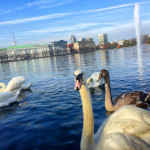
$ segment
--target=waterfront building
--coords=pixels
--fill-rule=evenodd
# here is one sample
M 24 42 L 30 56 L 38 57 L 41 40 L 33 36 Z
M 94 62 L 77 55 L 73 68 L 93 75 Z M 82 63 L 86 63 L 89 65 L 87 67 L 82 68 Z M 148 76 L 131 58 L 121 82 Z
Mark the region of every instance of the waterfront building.
M 12 48 L 7 50 L 8 59 L 9 61 L 18 60 L 30 59 L 35 58 L 46 57 L 50 56 L 49 48 L 48 45 L 35 45 L 30 47 L 29 48 L 27 44 L 26 46 L 22 47 L 24 46 L 20 46 L 10 47 Z
M 67 44 L 67 48 L 70 49 L 71 54 L 73 51 L 73 43 L 69 44 Z
M 82 40 L 84 41 L 79 41 L 73 44 L 73 48 L 74 52 L 86 52 L 93 51 L 97 48 L 96 47 L 95 43 L 92 38 L 88 39 L 84 40 L 86 41 Z
M 79 41 L 86 41 L 86 38 L 80 38 Z
M 104 46 L 103 45 L 108 43 L 108 41 L 107 34 L 98 34 L 99 44 L 100 47 Z
M 0 50 L 0 62 L 8 61 L 8 59 L 7 50 Z
M 124 42 L 124 40 L 120 41 L 117 43 L 122 46 Z
M 11 46 L 5 49 L 6 48 L 1 48 L 0 51 L 0 63 L 3 62 L 14 61 L 25 60 L 29 59 L 46 57 L 58 55 L 61 55 L 70 54 L 74 52 L 85 52 L 94 51 L 96 46 L 95 47 L 95 43 L 92 38 L 82 38 L 81 41 L 79 41 L 73 44 L 73 43 L 67 45 L 67 41 L 59 40 L 61 41 L 52 42 L 51 44 L 47 45 L 38 45 L 40 44 L 34 45 L 23 45 Z
M 51 42 L 50 46 L 54 47 L 53 48 L 53 49 L 58 48 L 67 48 L 67 41 L 61 40 L 59 41 Z
M 75 43 L 76 41 L 76 36 L 75 35 L 71 35 L 71 43 Z
M 66 54 L 70 53 L 70 49 L 67 48 L 67 41 L 60 40 L 60 41 L 51 42 L 51 44 L 49 46 L 50 51 L 50 55 L 59 55 Z
M 86 41 L 93 41 L 93 38 L 86 38 Z

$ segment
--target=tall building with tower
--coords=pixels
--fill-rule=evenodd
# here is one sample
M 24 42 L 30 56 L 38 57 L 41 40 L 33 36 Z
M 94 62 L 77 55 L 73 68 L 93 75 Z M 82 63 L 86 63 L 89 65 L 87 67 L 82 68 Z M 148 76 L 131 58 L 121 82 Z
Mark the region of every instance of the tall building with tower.
M 76 43 L 76 36 L 75 35 L 71 35 L 71 43 Z
M 107 34 L 98 34 L 99 44 L 100 47 L 103 46 L 103 45 L 108 43 L 108 41 Z

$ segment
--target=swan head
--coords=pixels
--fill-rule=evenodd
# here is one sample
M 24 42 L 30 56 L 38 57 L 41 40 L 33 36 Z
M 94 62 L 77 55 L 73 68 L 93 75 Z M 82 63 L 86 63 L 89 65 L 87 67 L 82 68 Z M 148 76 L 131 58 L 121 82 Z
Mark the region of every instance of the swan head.
M 77 70 L 74 72 L 75 80 L 75 90 L 80 90 L 82 85 L 86 83 L 86 77 L 85 73 L 81 70 Z
M 104 69 L 102 69 L 99 74 L 99 77 L 97 81 L 98 83 L 103 77 L 106 83 L 107 79 L 109 79 L 109 74 L 108 70 Z

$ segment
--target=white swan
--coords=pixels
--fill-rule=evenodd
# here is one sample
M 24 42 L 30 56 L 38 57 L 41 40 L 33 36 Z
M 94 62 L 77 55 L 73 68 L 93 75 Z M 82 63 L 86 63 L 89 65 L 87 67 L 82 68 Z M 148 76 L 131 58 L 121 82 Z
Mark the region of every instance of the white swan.
M 99 72 L 96 72 L 92 74 L 87 80 L 88 88 L 92 88 L 100 86 L 104 84 L 104 83 L 103 79 L 97 82 L 97 80 L 99 77 Z
M 97 150 L 100 148 L 100 150 L 150 150 L 150 112 L 141 108 L 139 108 L 133 105 L 126 105 L 119 109 L 110 116 L 107 121 L 103 130 L 101 137 L 97 146 Z
M 7 106 L 11 103 L 15 102 L 16 101 L 17 101 L 18 96 L 20 92 L 21 91 L 16 91 L 18 92 L 1 92 L 0 95 L 0 107 Z
M 14 92 L 18 90 L 25 90 L 29 88 L 31 88 L 29 87 L 33 84 L 31 83 L 27 84 L 23 83 L 26 81 L 24 77 L 20 76 L 19 77 L 15 77 L 11 79 L 12 80 L 8 83 L 7 87 L 4 83 L 0 83 L 0 87 L 2 87 L 0 90 L 0 92 Z
M 75 78 L 75 90 L 80 90 L 81 100 L 82 100 L 83 114 L 83 126 L 81 143 L 80 144 L 81 150 L 138 150 L 136 149 L 143 150 L 149 150 L 150 148 L 150 112 L 137 107 L 128 105 L 123 107 L 119 109 L 115 112 L 109 117 L 107 118 L 98 130 L 98 131 L 94 136 L 94 121 L 91 100 L 88 87 L 87 86 L 85 73 L 81 70 L 78 70 L 74 72 Z

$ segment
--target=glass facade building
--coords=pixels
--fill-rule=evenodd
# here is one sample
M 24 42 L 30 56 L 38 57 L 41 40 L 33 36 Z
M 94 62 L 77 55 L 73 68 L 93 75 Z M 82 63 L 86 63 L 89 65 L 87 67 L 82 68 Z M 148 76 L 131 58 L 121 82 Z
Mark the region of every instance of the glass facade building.
M 100 47 L 103 46 L 103 45 L 108 43 L 108 41 L 107 34 L 98 34 L 99 44 Z

